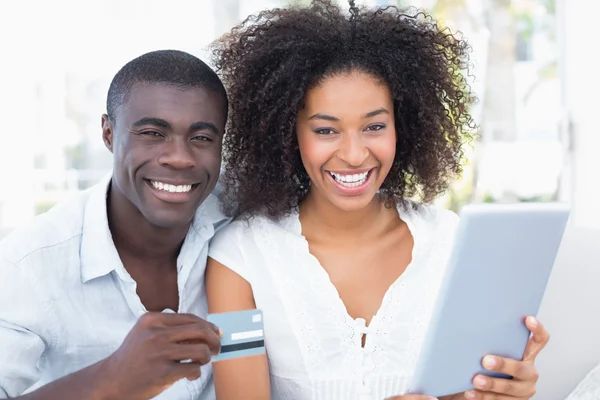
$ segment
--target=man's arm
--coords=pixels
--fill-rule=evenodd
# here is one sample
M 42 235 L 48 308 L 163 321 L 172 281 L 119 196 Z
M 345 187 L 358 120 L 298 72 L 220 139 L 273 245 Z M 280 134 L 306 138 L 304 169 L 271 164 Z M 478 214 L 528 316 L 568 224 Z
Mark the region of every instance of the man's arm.
M 45 348 L 44 342 L 35 334 L 26 330 L 10 324 L 0 319 L 0 398 L 11 398 L 23 392 L 37 381 L 40 375 L 36 365 Z M 1 293 L 0 304 L 1 308 L 8 306 L 5 297 Z
M 180 379 L 196 380 L 201 376 L 201 366 L 209 362 L 212 354 L 220 352 L 219 328 L 195 315 L 181 314 L 147 313 L 140 318 L 117 350 L 107 358 L 95 364 L 50 383 L 28 394 L 22 394 L 38 382 L 41 376 L 38 364 L 45 351 L 47 343 L 52 341 L 52 328 L 45 326 L 49 318 L 41 318 L 49 309 L 44 303 L 34 276 L 27 276 L 27 270 L 8 261 L 0 253 L 0 398 L 15 398 L 23 400 L 41 399 L 82 400 L 110 400 L 114 399 L 143 400 L 155 397 Z M 193 360 L 185 363 L 177 362 L 183 360 Z
M 106 369 L 105 365 L 106 361 L 104 360 L 93 365 L 55 381 L 36 390 L 28 394 L 16 397 L 16 399 L 25 400 L 42 400 L 51 399 L 76 400 L 86 399 L 87 400 L 106 400 L 119 398 L 114 391 L 114 380 L 109 378 L 110 374 Z
M 105 359 L 95 364 L 42 387 L 35 391 L 17 398 L 23 400 L 54 399 L 69 400 L 73 399 L 110 400 L 114 399 L 143 400 L 153 398 L 181 379 L 195 380 L 199 378 L 201 373 L 201 366 L 209 362 L 212 354 L 217 354 L 220 350 L 220 342 L 219 329 L 212 324 L 194 315 L 188 314 L 151 313 L 146 314 L 140 318 L 117 351 Z M 13 398 L 32 385 L 21 384 L 3 391 Z M 9 371 L 2 370 L 1 375 L 6 378 L 19 377 L 22 369 L 16 365 Z M 184 360 L 191 360 L 191 362 L 180 363 Z
M 23 270 L 18 269 L 16 265 L 8 260 L 0 253 L 0 398 L 11 398 L 21 394 L 39 380 L 40 374 L 37 365 L 46 348 L 45 342 L 33 326 L 38 319 L 35 315 L 44 311 L 38 296 L 34 280 L 24 274 Z
M 110 382 L 101 377 L 108 376 L 102 369 L 102 362 L 52 383 L 26 395 L 21 395 L 40 379 L 41 374 L 37 366 L 41 357 L 46 350 L 46 341 L 34 326 L 42 319 L 38 315 L 47 311 L 41 302 L 35 278 L 28 275 L 26 270 L 16 265 L 0 255 L 0 398 L 12 398 L 29 400 L 38 399 L 57 399 L 72 400 L 85 398 L 90 400 L 101 399 L 109 399 L 112 394 L 108 391 L 111 387 Z

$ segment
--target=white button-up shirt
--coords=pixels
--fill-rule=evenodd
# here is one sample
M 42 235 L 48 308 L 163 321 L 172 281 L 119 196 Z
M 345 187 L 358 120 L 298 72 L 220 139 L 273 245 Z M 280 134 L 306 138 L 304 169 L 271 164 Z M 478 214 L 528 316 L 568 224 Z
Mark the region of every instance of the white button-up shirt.
M 91 365 L 113 353 L 120 345 L 137 320 L 146 310 L 136 292 L 136 284 L 124 267 L 115 248 L 108 225 L 106 200 L 109 176 L 98 185 L 78 194 L 70 200 L 35 218 L 31 224 L 12 233 L 0 243 L 0 398 L 11 398 L 33 390 L 52 381 Z M 209 242 L 216 231 L 230 221 L 219 210 L 218 200 L 212 193 L 199 208 L 178 257 L 178 282 L 181 312 L 205 317 L 207 313 L 204 282 L 204 276 Z M 202 377 L 196 381 L 180 380 L 155 399 L 214 399 L 211 365 L 202 367 Z

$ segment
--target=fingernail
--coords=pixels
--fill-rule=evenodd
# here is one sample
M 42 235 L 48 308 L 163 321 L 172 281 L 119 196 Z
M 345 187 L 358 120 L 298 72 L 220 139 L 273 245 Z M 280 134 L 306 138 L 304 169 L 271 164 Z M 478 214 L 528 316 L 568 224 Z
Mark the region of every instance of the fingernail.
M 497 362 L 494 356 L 485 356 L 483 360 L 483 365 L 488 369 L 493 369 L 497 366 Z
M 224 334 L 223 330 L 219 328 L 219 334 L 220 338 L 222 338 Z
M 468 399 L 475 399 L 476 397 L 476 393 L 473 391 L 469 391 L 465 392 L 465 398 Z
M 478 388 L 483 388 L 485 387 L 487 383 L 487 379 L 485 377 L 481 376 L 477 376 L 474 380 L 474 385 Z
M 529 316 L 530 317 L 527 317 L 529 323 L 533 328 L 537 327 L 538 323 L 537 319 L 533 317 Z

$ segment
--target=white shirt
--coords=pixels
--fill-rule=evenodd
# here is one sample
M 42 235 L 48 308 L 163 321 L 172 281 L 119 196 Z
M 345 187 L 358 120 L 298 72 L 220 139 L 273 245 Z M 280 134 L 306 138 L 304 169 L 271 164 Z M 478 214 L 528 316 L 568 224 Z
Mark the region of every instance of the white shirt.
M 12 233 L 0 243 L 0 398 L 15 397 L 104 359 L 116 350 L 139 318 L 146 310 L 136 293 L 136 283 L 125 270 L 112 240 L 107 218 L 106 197 L 110 176 L 102 182 L 68 201 L 35 218 L 31 224 Z M 230 221 L 221 214 L 216 197 L 211 194 L 198 210 L 178 258 L 179 312 L 190 313 L 205 317 L 207 313 L 204 285 L 204 280 L 208 243 L 215 231 Z M 195 381 L 181 380 L 161 394 L 156 399 L 185 400 L 214 397 L 211 366 L 204 366 L 201 378 Z
M 353 319 L 348 313 L 328 275 L 315 257 L 310 254 L 308 244 L 301 232 L 301 225 L 297 212 L 277 222 L 265 217 L 257 217 L 249 222 L 235 221 L 218 233 L 212 241 L 209 256 L 230 268 L 251 284 L 257 308 L 263 311 L 265 342 L 271 377 L 271 394 L 273 399 L 349 400 L 362 399 L 382 400 L 391 396 L 404 394 L 408 388 L 429 322 L 436 297 L 450 253 L 459 216 L 450 211 L 431 206 L 421 206 L 417 211 L 399 211 L 401 219 L 406 222 L 414 238 L 413 258 L 406 270 L 390 287 L 383 298 L 382 305 L 367 327 L 364 319 Z M 360 345 L 362 334 L 366 334 L 365 348 Z

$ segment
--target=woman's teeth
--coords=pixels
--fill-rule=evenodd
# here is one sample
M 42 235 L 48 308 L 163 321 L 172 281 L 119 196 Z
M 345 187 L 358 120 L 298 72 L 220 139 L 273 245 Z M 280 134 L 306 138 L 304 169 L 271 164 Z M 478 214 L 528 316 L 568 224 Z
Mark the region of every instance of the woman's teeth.
M 366 182 L 369 172 L 369 171 L 358 174 L 352 174 L 344 175 L 332 172 L 330 173 L 337 183 L 345 187 L 351 188 L 360 186 Z

